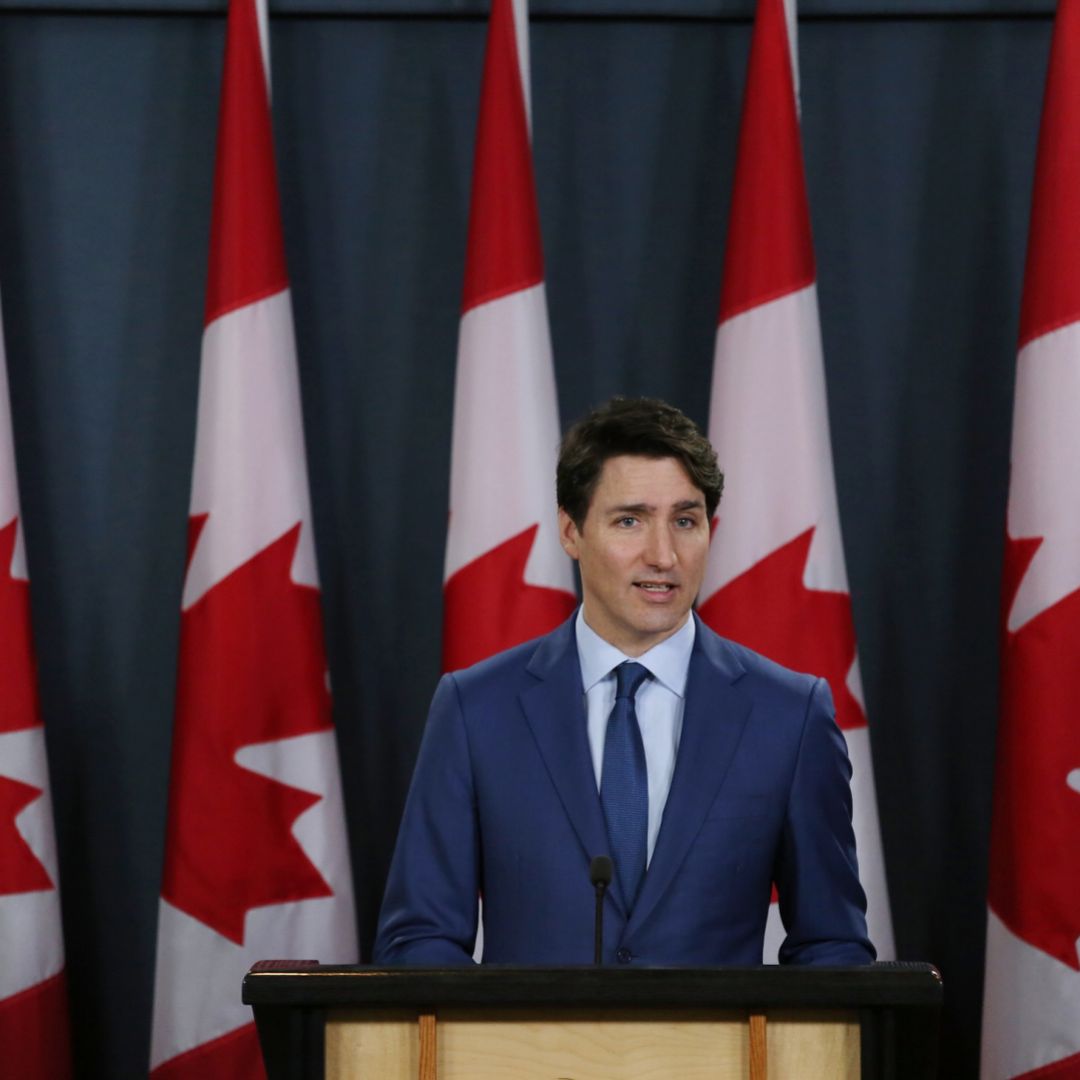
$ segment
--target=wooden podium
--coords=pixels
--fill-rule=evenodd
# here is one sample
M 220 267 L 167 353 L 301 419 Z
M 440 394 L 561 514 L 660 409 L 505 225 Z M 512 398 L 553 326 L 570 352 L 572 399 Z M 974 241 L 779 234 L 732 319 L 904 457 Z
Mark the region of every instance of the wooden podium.
M 725 1080 L 925 1080 L 936 1075 L 938 1015 L 942 999 L 941 975 L 929 964 L 885 964 L 845 968 L 640 968 L 606 967 L 532 968 L 487 966 L 438 970 L 320 965 L 314 962 L 263 961 L 245 976 L 242 1001 L 253 1006 L 269 1080 L 580 1080 Z

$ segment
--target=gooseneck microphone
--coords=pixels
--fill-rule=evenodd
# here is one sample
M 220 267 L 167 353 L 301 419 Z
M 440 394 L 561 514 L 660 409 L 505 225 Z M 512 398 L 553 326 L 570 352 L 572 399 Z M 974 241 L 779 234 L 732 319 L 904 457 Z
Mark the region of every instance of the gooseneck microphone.
M 595 891 L 594 964 L 602 965 L 603 921 L 603 910 L 605 891 L 612 881 L 613 873 L 613 864 L 611 858 L 605 855 L 599 855 L 592 858 L 590 865 L 590 879 Z

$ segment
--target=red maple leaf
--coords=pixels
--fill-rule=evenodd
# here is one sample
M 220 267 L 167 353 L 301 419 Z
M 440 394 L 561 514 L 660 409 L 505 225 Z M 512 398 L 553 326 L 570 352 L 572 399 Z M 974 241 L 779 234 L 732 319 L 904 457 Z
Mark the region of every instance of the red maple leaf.
M 1003 578 L 1001 705 L 997 750 L 989 888 L 989 905 L 1008 927 L 1023 940 L 1078 971 L 1077 940 L 1080 936 L 1080 793 L 1068 785 L 1069 773 L 1080 768 L 1080 589 L 1074 591 L 1021 626 L 1016 632 L 1009 632 L 1005 622 L 1022 579 L 1042 540 L 1006 538 Z
M 794 670 L 826 677 L 835 702 L 837 723 L 843 730 L 866 726 L 865 713 L 845 683 L 855 657 L 856 646 L 850 599 L 847 593 L 810 589 L 803 584 L 804 570 L 814 531 L 812 527 L 765 557 L 716 592 L 698 609 L 701 617 L 712 629 Z
M 42 793 L 41 789 L 0 775 L 0 859 L 0 895 L 51 889 L 54 885 L 43 866 L 15 827 L 15 818 L 22 809 L 37 799 Z
M 321 797 L 247 770 L 234 760 L 241 747 L 330 729 L 331 723 L 318 589 L 293 583 L 289 575 L 301 528 L 299 523 L 212 588 L 182 615 L 179 671 L 163 895 L 166 900 L 237 943 L 242 943 L 246 911 L 266 905 L 333 894 L 292 834 L 293 822 Z M 191 551 L 207 518 L 192 518 Z
M 565 590 L 525 584 L 525 568 L 539 525 L 533 525 L 464 566 L 447 581 L 444 588 L 443 671 L 452 671 L 467 667 L 494 654 L 552 630 L 568 617 L 576 605 L 576 598 Z
M 36 685 L 36 673 L 31 640 L 28 582 L 13 577 L 10 570 L 18 524 L 16 517 L 0 530 L 0 733 L 24 730 L 40 724 Z M 0 775 L 0 895 L 11 894 L 52 888 L 53 884 L 47 872 L 15 826 L 15 819 L 19 812 L 42 794 L 41 789 Z

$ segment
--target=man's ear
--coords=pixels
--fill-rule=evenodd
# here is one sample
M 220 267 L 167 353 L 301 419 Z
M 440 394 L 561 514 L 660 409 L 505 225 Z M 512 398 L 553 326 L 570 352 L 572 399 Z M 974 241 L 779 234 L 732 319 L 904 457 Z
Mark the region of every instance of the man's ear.
M 578 560 L 578 545 L 579 533 L 576 525 L 568 513 L 560 507 L 558 511 L 559 536 L 560 542 L 565 552 L 574 560 Z

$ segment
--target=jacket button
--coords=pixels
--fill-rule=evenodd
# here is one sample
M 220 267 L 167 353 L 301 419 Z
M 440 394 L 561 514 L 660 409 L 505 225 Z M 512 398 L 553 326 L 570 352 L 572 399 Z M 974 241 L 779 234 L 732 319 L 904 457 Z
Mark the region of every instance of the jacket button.
M 632 959 L 632 953 L 627 947 L 621 947 L 617 950 L 616 957 L 618 962 L 624 964 L 629 963 Z

